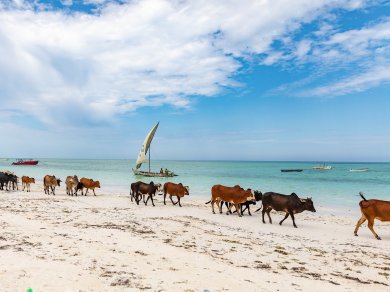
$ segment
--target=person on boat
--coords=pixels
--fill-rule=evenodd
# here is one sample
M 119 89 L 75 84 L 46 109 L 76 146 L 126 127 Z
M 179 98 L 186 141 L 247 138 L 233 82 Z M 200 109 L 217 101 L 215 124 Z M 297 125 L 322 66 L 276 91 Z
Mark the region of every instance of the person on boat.
M 163 174 L 163 170 L 164 169 L 160 168 L 160 174 Z
M 165 168 L 165 174 L 168 174 L 169 172 L 167 168 Z

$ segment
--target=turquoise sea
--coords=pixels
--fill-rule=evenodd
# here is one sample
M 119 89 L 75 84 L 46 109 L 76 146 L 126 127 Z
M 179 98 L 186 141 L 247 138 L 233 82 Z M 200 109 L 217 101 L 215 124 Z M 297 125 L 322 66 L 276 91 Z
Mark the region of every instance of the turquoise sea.
M 263 192 L 272 191 L 288 194 L 294 192 L 303 197 L 312 197 L 316 205 L 332 207 L 345 207 L 355 209 L 361 198 L 357 196 L 360 190 L 366 194 L 366 198 L 376 198 L 390 201 L 390 163 L 350 163 L 328 162 L 334 169 L 326 171 L 320 171 L 312 170 L 312 166 L 320 164 L 315 162 L 266 162 L 230 161 L 153 161 L 151 166 L 152 170 L 157 171 L 162 167 L 173 171 L 180 176 L 172 178 L 154 178 L 136 177 L 131 171 L 135 164 L 135 160 L 82 160 L 60 159 L 40 159 L 38 166 L 11 166 L 13 159 L 0 159 L 0 170 L 10 170 L 19 176 L 26 175 L 41 181 L 44 175 L 53 174 L 65 181 L 66 176 L 75 174 L 81 177 L 87 177 L 100 180 L 102 185 L 102 191 L 107 190 L 123 194 L 128 192 L 130 183 L 138 180 L 159 182 L 163 183 L 167 181 L 181 182 L 190 186 L 190 195 L 209 198 L 211 186 L 218 183 L 232 186 L 238 184 L 243 187 L 256 189 Z M 292 169 L 303 169 L 302 173 L 282 173 L 280 169 Z M 350 168 L 369 168 L 369 172 L 350 172 Z M 146 165 L 141 169 L 147 169 Z

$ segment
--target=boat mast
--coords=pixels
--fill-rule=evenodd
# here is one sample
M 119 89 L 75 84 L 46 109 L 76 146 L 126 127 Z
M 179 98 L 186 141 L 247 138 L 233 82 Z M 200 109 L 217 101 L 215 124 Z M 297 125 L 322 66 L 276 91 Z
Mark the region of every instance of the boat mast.
M 151 147 L 149 147 L 149 162 L 148 160 L 149 168 L 149 174 L 151 172 L 150 165 L 150 159 Z

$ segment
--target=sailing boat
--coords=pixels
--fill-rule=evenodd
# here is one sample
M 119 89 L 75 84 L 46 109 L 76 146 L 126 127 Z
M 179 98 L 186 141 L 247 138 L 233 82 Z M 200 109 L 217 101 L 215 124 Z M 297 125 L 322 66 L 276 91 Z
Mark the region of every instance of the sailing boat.
M 136 162 L 135 169 L 133 169 L 133 171 L 135 175 L 139 175 L 151 177 L 169 177 L 178 176 L 172 172 L 165 169 L 165 171 L 164 172 L 161 168 L 160 172 L 151 172 L 150 165 L 150 160 L 151 162 L 150 155 L 150 149 L 151 143 L 159 125 L 159 121 L 150 131 L 146 137 L 142 145 Z M 145 161 L 147 153 L 149 153 L 148 165 L 149 165 L 148 171 L 144 171 L 138 170 Z

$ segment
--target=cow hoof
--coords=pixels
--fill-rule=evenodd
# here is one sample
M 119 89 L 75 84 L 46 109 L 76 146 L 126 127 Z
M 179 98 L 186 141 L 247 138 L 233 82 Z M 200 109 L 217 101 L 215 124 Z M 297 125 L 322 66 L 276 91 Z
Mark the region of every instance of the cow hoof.
M 294 228 L 299 228 L 296 226 L 294 226 Z
M 376 238 L 377 240 L 381 240 L 381 239 L 378 235 Z
M 211 213 L 216 214 L 214 211 Z
M 358 236 L 358 234 L 356 233 L 353 235 Z

